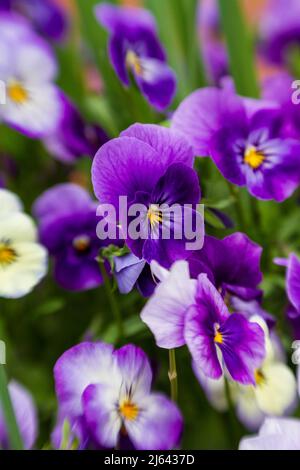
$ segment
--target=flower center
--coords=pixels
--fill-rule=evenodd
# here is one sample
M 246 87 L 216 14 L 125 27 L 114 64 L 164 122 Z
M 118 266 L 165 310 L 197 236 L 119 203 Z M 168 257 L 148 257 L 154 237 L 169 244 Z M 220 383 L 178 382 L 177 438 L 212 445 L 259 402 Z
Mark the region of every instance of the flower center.
M 141 62 L 138 56 L 134 51 L 130 50 L 129 49 L 126 55 L 126 64 L 128 68 L 132 69 L 135 73 L 135 74 L 139 76 L 142 75 L 143 70 L 142 67 Z
M 132 421 L 136 419 L 139 413 L 139 410 L 137 406 L 133 403 L 132 403 L 130 399 L 126 399 L 122 401 L 119 406 L 119 410 L 121 414 L 123 417 L 124 418 L 130 421 Z
M 150 222 L 150 224 L 152 228 L 156 225 L 162 222 L 162 212 L 160 211 L 158 206 L 154 204 L 151 204 L 149 210 L 148 208 L 147 216 Z
M 265 157 L 261 152 L 260 154 L 254 146 L 251 146 L 246 149 L 246 151 L 244 155 L 244 163 L 245 163 L 250 166 L 254 170 L 259 168 L 263 163 L 265 159 Z
M 1 267 L 5 267 L 11 264 L 15 261 L 17 257 L 17 253 L 14 249 L 10 247 L 8 243 L 0 242 L 0 265 Z
M 218 325 L 215 329 L 215 331 L 214 342 L 218 344 L 222 344 L 223 342 L 223 336 L 219 329 L 219 327 Z
M 28 92 L 20 82 L 15 80 L 12 80 L 9 84 L 7 88 L 7 92 L 10 99 L 17 104 L 24 104 L 28 99 Z
M 261 369 L 257 369 L 254 373 L 254 375 L 255 381 L 257 385 L 261 385 L 266 382 L 266 378 Z
M 73 246 L 78 253 L 84 253 L 88 251 L 90 247 L 91 243 L 90 237 L 86 235 L 76 237 L 73 241 Z

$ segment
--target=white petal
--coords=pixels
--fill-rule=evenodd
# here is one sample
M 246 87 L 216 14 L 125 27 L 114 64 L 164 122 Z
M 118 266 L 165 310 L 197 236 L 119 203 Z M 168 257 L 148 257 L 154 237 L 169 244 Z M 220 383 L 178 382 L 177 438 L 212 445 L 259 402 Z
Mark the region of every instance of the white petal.
M 16 261 L 5 267 L 0 267 L 0 297 L 11 298 L 19 298 L 29 293 L 40 281 L 45 275 L 47 271 L 47 252 L 41 245 L 34 243 L 18 243 L 13 246 L 18 256 Z
M 296 398 L 297 388 L 296 380 L 292 372 L 285 364 L 277 363 L 268 363 L 263 367 L 262 371 L 265 377 L 265 382 L 255 388 L 255 392 L 258 404 L 261 410 L 266 414 L 279 416 L 283 415 L 294 402 Z
M 18 197 L 18 196 L 13 193 L 12 192 L 5 189 L 0 189 L 0 218 L 4 215 L 8 215 L 14 212 L 20 212 L 23 210 L 23 206 L 21 201 Z
M 246 387 L 240 387 L 240 392 L 237 399 L 237 406 L 236 410 L 239 420 L 243 423 L 245 427 L 251 431 L 257 431 L 265 418 L 265 414 L 261 410 L 258 405 L 254 389 L 248 386 Z
M 9 241 L 13 245 L 17 243 L 31 242 L 35 242 L 37 239 L 37 230 L 35 225 L 33 219 L 25 214 L 21 213 L 14 213 L 11 215 L 7 215 L 0 218 L 0 241 Z
M 17 77 L 31 84 L 43 84 L 54 80 L 57 72 L 57 66 L 52 51 L 44 41 L 39 41 L 35 44 L 31 40 L 20 44 L 16 52 L 15 64 Z

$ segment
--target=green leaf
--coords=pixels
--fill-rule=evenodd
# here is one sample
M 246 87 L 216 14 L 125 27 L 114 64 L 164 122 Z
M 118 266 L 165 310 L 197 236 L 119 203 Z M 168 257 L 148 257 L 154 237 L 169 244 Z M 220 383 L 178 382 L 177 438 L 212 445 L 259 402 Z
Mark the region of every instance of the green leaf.
M 205 222 L 207 223 L 214 228 L 219 229 L 226 229 L 226 227 L 220 219 L 212 212 L 208 209 L 206 209 L 204 215 L 205 213 Z

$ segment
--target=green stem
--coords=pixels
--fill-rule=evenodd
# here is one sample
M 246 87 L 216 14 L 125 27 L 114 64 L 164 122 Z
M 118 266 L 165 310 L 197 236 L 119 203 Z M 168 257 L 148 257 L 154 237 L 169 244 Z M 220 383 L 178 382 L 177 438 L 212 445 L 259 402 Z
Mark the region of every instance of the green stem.
M 235 208 L 239 225 L 241 230 L 245 232 L 246 230 L 246 223 L 245 219 L 243 206 L 240 199 L 239 190 L 229 182 L 227 182 L 229 191 L 233 198 L 234 198 Z
M 4 366 L 0 364 L 0 400 L 8 433 L 10 445 L 12 450 L 23 450 L 23 445 L 22 440 L 17 423 L 11 400 L 8 389 L 6 374 Z
M 169 376 L 171 391 L 171 397 L 174 402 L 176 402 L 178 397 L 178 380 L 176 364 L 176 356 L 175 349 L 170 349 L 169 352 Z
M 111 310 L 115 318 L 118 330 L 118 340 L 124 338 L 124 329 L 122 316 L 117 302 L 114 294 L 111 287 L 110 281 L 105 268 L 104 262 L 100 261 L 99 266 L 100 264 L 100 268 L 104 283 L 104 285 L 106 292 L 107 299 L 110 305 Z

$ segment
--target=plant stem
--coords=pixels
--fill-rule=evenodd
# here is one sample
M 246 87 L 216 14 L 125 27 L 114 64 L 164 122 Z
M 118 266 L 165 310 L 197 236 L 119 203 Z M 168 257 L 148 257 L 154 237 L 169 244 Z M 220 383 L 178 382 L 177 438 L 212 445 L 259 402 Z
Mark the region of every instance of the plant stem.
M 22 440 L 17 423 L 11 400 L 8 389 L 7 382 L 6 374 L 4 366 L 0 364 L 0 403 L 1 403 L 5 421 L 9 438 L 10 445 L 12 450 L 23 450 L 23 445 Z
M 106 292 L 107 299 L 110 305 L 110 307 L 115 318 L 118 330 L 118 340 L 124 338 L 124 329 L 122 316 L 117 302 L 114 294 L 111 287 L 110 280 L 107 274 L 105 267 L 104 262 L 100 261 L 99 264 L 101 272 L 103 279 L 104 285 Z
M 176 356 L 175 349 L 170 349 L 169 352 L 169 377 L 171 389 L 171 397 L 174 402 L 176 402 L 178 397 L 178 380 L 176 364 Z
M 228 184 L 228 188 L 230 193 L 234 199 L 235 208 L 239 225 L 241 230 L 245 232 L 246 230 L 246 223 L 244 215 L 244 210 L 240 199 L 239 190 L 229 182 L 227 182 Z

